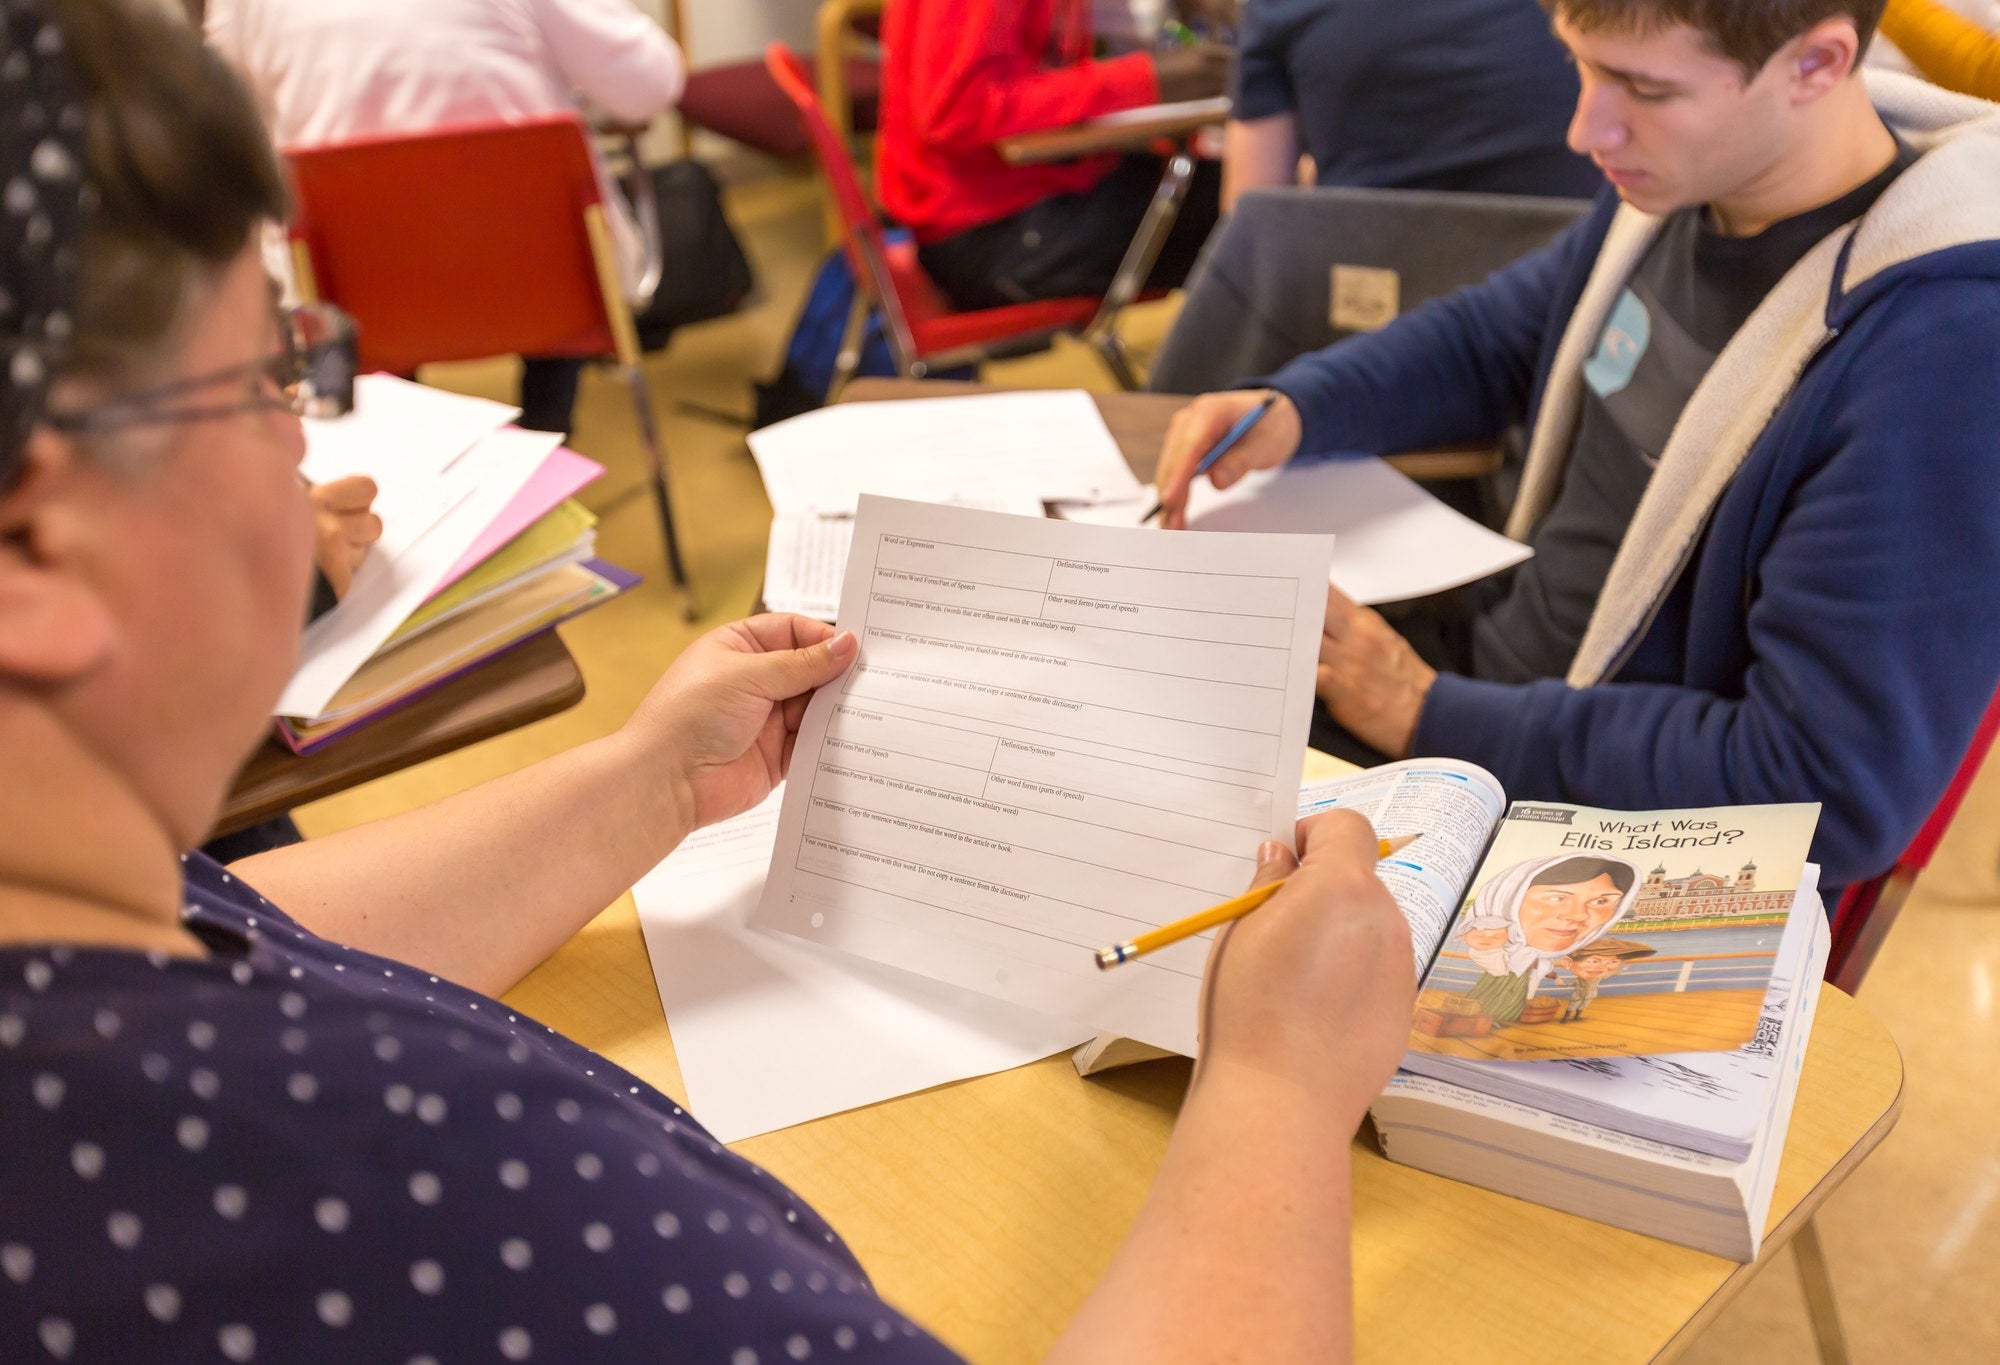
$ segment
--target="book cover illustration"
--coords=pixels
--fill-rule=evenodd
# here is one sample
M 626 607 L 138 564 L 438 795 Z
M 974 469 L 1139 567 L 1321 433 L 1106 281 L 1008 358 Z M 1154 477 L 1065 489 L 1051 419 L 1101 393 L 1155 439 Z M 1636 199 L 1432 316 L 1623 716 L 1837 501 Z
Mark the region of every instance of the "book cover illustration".
M 1456 1057 L 1516 1061 L 1734 1051 L 1755 1038 L 1785 925 L 1799 886 L 1818 811 L 1813 804 L 1634 814 L 1519 802 L 1509 812 L 1421 985 L 1410 1049 Z

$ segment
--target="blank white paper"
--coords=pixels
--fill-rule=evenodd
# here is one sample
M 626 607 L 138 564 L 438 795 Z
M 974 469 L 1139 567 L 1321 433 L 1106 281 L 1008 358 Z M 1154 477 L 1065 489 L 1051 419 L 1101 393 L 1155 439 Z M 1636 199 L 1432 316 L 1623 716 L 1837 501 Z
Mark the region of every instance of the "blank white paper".
M 782 791 L 748 813 L 695 834 L 633 888 L 641 925 L 693 1114 L 721 1141 L 732 1142 L 838 1112 L 1027 1063 L 1080 1044 L 1092 1030 L 907 973 L 745 927 L 770 865 Z
M 1293 462 L 1278 470 L 1255 472 L 1227 490 L 1216 490 L 1205 477 L 1194 481 L 1189 502 L 1189 527 L 1194 530 L 1332 534 L 1336 538 L 1329 580 L 1357 602 L 1371 604 L 1405 600 L 1447 590 L 1502 571 L 1530 557 L 1533 550 L 1462 515 L 1375 456 Z M 1134 526 L 1153 503 L 1149 496 L 1117 504 L 1059 508 L 1064 519 Z
M 1138 497 L 1142 491 L 1089 395 L 1080 391 L 1027 391 L 918 400 L 837 404 L 755 431 L 747 438 L 777 515 L 852 515 L 863 492 L 921 501 L 990 504 L 1028 500 L 1090 502 Z
M 860 638 L 860 656 L 840 681 L 815 693 L 798 737 L 771 868 L 753 924 L 1191 1055 L 1206 940 L 1183 942 L 1107 973 L 1096 969 L 1094 951 L 1241 893 L 1265 838 L 1290 843 L 1309 721 L 1331 541 L 1324 537 L 1215 534 L 1176 536 L 863 497 L 838 620 Z
M 512 422 L 521 410 L 505 404 L 428 387 L 387 374 L 370 374 L 355 379 L 355 410 L 337 419 L 304 419 L 307 453 L 300 469 L 311 482 L 322 483 L 357 474 L 373 477 L 385 493 L 398 483 L 431 480 L 488 434 Z

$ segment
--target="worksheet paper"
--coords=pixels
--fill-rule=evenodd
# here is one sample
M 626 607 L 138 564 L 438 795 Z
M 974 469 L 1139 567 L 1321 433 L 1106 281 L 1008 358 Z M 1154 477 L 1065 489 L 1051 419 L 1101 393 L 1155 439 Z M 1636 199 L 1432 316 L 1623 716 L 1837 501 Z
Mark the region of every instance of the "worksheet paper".
M 797 741 L 770 873 L 752 923 L 1180 1052 L 1192 1052 L 1206 941 L 1190 940 L 1105 974 L 1094 965 L 1093 951 L 1241 893 L 1265 838 L 1290 842 L 1309 721 L 1330 543 L 1324 536 L 1178 535 L 1007 516 L 869 497 L 861 499 L 839 620 L 860 639 L 858 660 L 838 682 L 815 693 Z
M 745 926 L 769 870 L 783 790 L 750 812 L 694 834 L 633 888 L 641 925 L 692 1111 L 718 1140 L 732 1142 L 857 1107 L 1025 1064 L 1082 1043 L 1092 1030 L 919 976 Z
M 1357 603 L 1372 604 L 1406 600 L 1448 590 L 1507 569 L 1531 556 L 1531 548 L 1490 530 L 1448 506 L 1382 460 L 1371 456 L 1294 462 L 1278 470 L 1255 472 L 1227 490 L 1217 490 L 1205 477 L 1195 480 L 1189 497 L 1190 530 L 1319 533 L 1336 537 L 1329 579 Z M 1112 525 L 1136 525 L 1154 503 L 1151 495 L 1119 503 L 1057 508 L 1063 518 Z
M 561 434 L 505 427 L 480 437 L 473 447 L 425 479 L 396 475 L 376 504 L 384 525 L 382 537 L 363 560 L 349 588 L 335 608 L 311 623 L 302 642 L 300 665 L 281 697 L 274 714 L 310 720 L 320 717 L 337 692 L 431 594 L 481 534 L 503 512 L 561 442 Z
M 1090 502 L 1138 497 L 1143 492 L 1089 395 L 1080 391 L 1025 391 L 917 400 L 836 404 L 750 433 L 748 440 L 776 515 L 853 515 L 862 492 L 929 502 L 1017 503 L 1022 500 Z

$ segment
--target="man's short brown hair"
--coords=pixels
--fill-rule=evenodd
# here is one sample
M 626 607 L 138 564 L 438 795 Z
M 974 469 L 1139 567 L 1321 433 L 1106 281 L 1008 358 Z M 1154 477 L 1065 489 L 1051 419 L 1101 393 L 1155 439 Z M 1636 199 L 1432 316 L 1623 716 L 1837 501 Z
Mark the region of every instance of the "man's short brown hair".
M 1874 33 L 1887 0 L 1542 0 L 1543 8 L 1581 31 L 1618 30 L 1645 34 L 1681 24 L 1703 33 L 1719 53 L 1737 62 L 1752 78 L 1785 43 L 1827 18 L 1844 15 L 1854 22 L 1863 52 Z

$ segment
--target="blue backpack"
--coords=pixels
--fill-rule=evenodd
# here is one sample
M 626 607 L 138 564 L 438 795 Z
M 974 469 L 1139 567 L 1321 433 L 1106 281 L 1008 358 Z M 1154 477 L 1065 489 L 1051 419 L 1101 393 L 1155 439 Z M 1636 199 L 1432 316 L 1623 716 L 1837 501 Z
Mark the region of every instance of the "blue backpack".
M 815 275 L 790 338 L 781 370 L 771 382 L 756 384 L 753 430 L 825 405 L 857 285 L 843 250 L 831 251 Z M 864 333 L 861 357 L 855 376 L 891 377 L 897 374 L 880 314 L 871 313 Z M 947 371 L 933 371 L 929 378 L 977 378 L 977 366 L 966 366 Z

